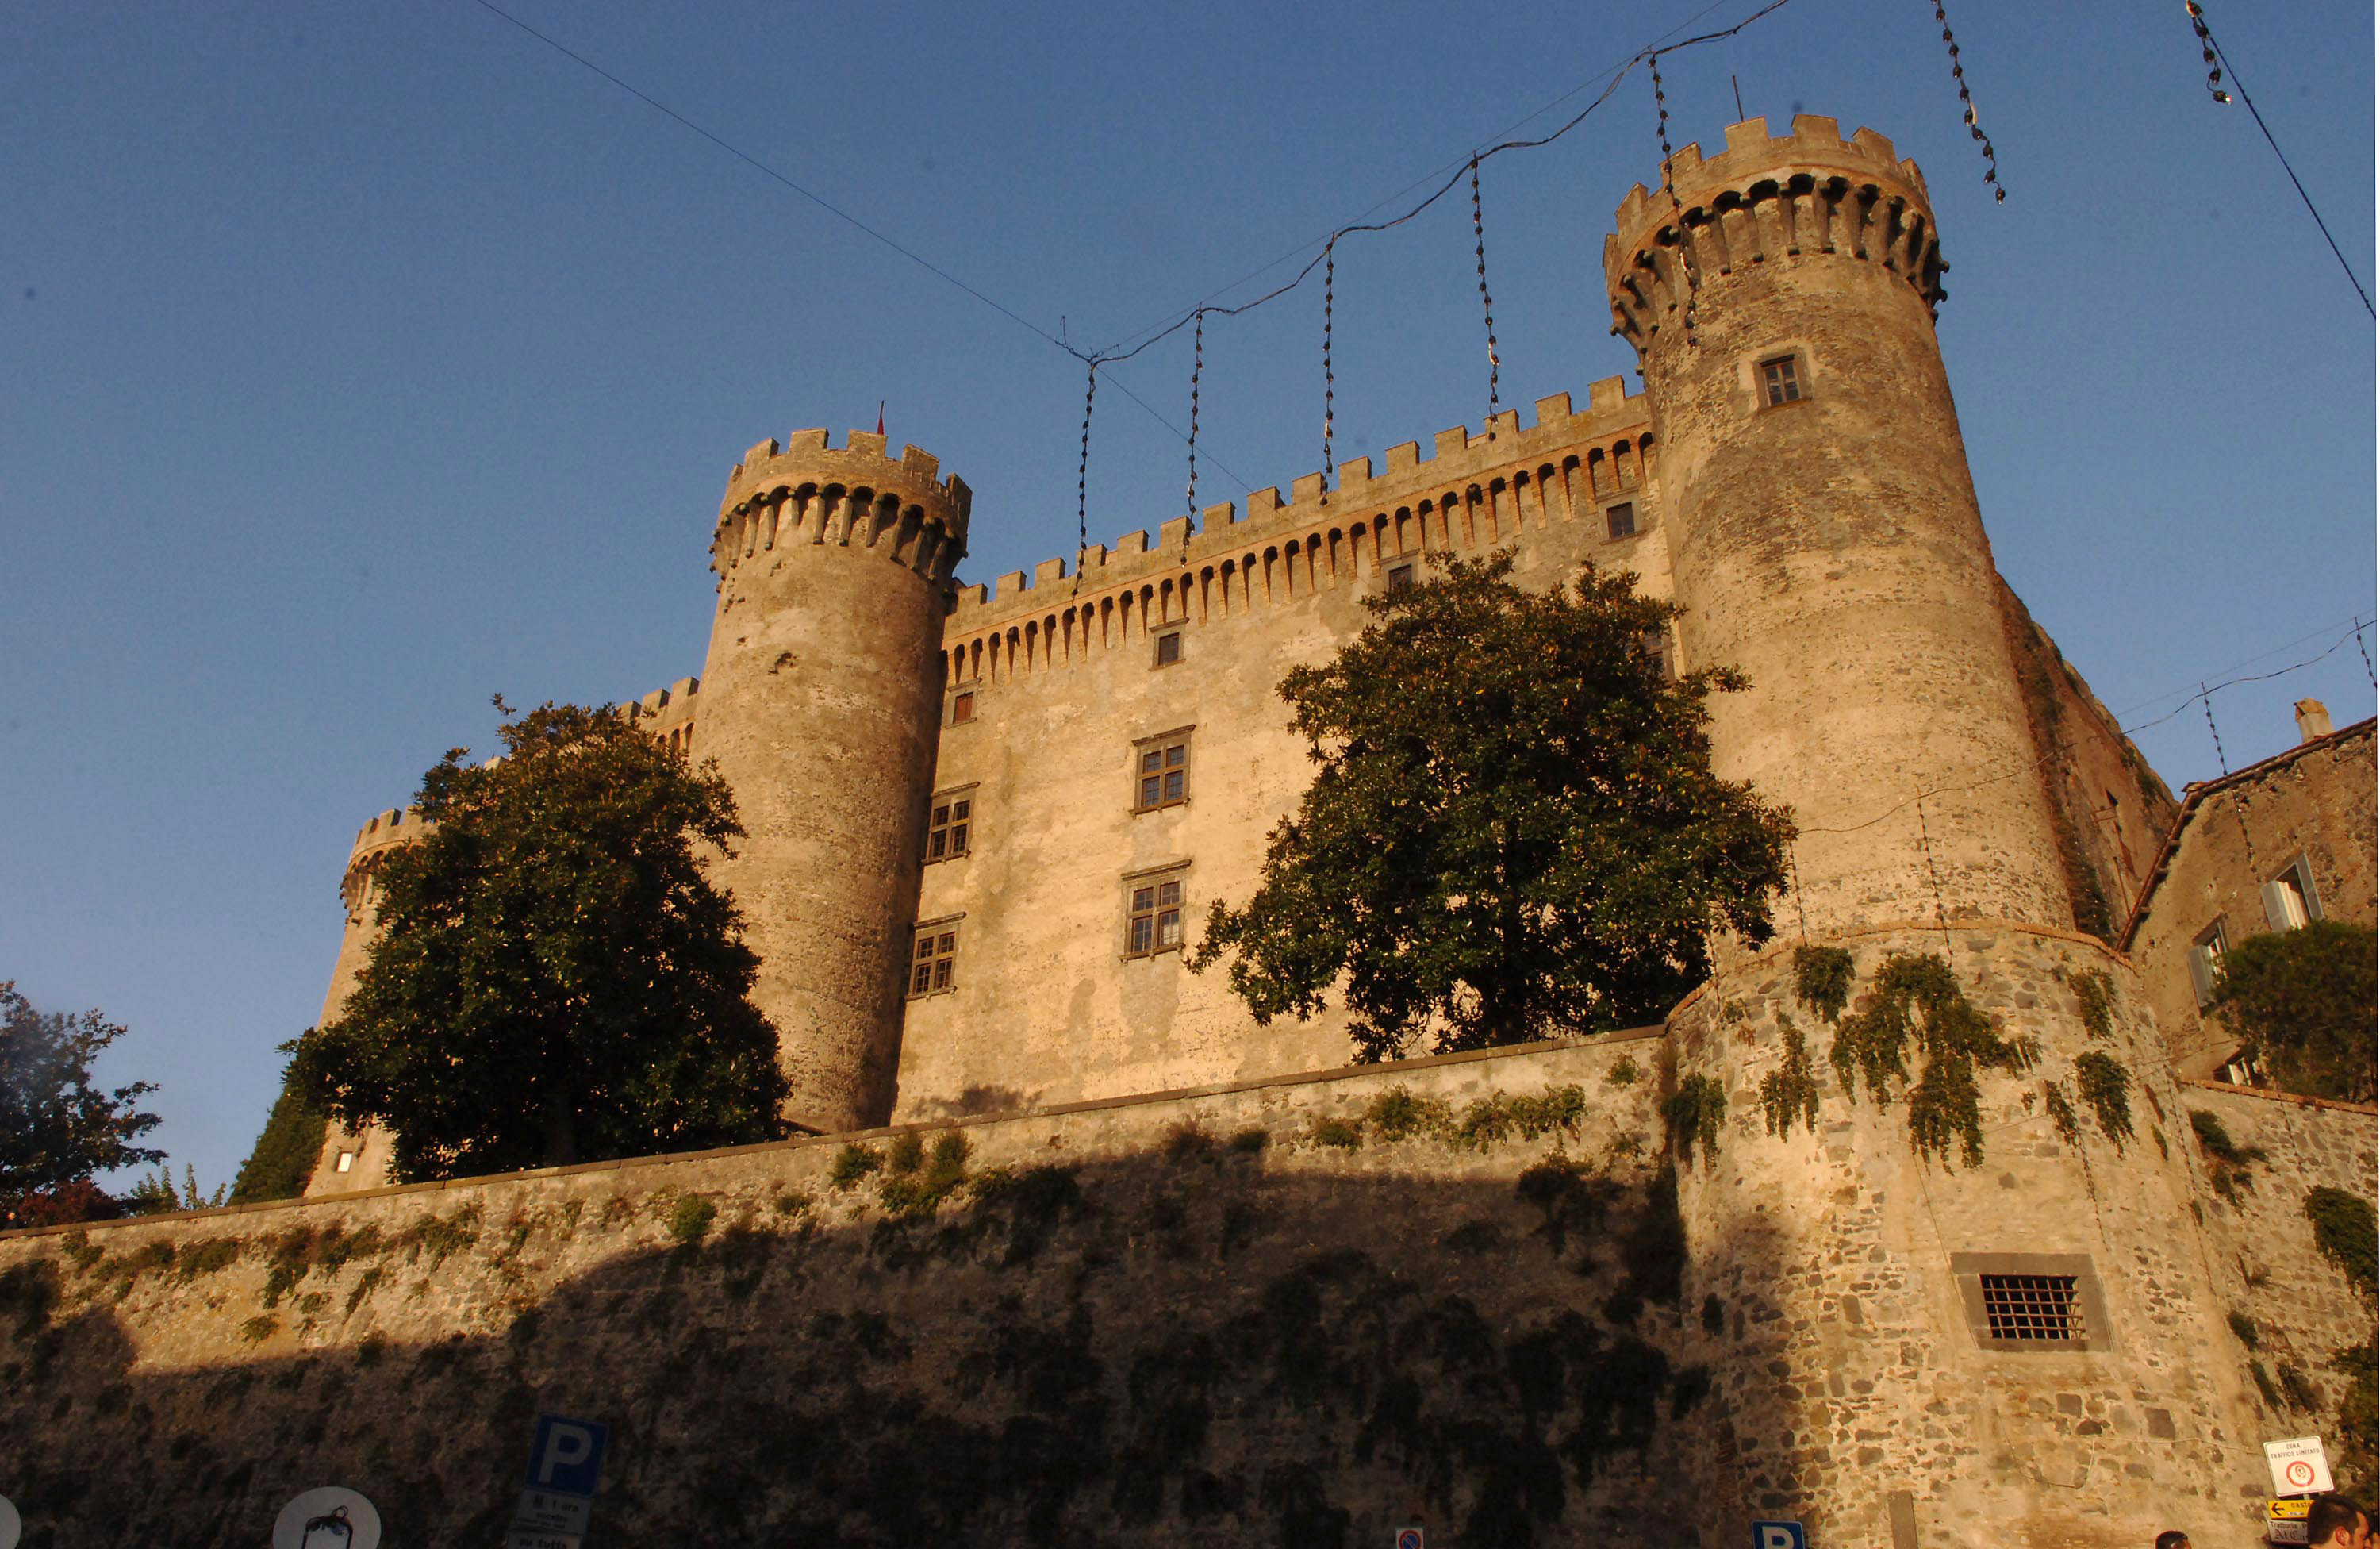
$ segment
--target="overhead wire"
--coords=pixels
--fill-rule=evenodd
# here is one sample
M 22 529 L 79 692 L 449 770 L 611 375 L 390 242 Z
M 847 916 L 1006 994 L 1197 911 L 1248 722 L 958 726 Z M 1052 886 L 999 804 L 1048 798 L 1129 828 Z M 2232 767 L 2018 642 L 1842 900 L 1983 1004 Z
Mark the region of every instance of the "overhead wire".
M 2208 88 L 2216 103 L 2228 104 L 2230 98 L 2221 88 L 2222 74 L 2229 72 L 2230 83 L 2282 166 L 2368 314 L 2376 315 L 2373 299 L 2349 262 L 2293 166 L 2254 104 L 2252 97 L 2213 34 L 2198 0 L 2184 0 L 2205 60 L 2214 67 L 2208 75 Z

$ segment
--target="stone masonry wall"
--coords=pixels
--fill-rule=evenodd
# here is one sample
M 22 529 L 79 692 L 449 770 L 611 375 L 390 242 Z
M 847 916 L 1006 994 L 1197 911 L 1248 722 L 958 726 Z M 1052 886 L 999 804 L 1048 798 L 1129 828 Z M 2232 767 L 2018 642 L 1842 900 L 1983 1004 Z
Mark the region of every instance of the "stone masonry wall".
M 1726 1092 L 1726 1125 L 1716 1160 L 1681 1174 L 1690 1250 L 1683 1303 L 1690 1311 L 1715 1296 L 1725 1312 L 1716 1330 L 1689 1318 L 1686 1356 L 1719 1373 L 1714 1423 L 1694 1433 L 1706 1543 L 1731 1542 L 1743 1505 L 1804 1518 L 1816 1543 L 1887 1543 L 1898 1505 L 1925 1546 L 2137 1545 L 2177 1525 L 2203 1547 L 2259 1542 L 2252 1506 L 2264 1477 L 2253 1399 L 2241 1364 L 2204 1359 L 2226 1335 L 2217 1272 L 2225 1255 L 2190 1209 L 2198 1193 L 2181 1092 L 2163 1071 L 2158 1041 L 2128 964 L 2088 937 L 2015 927 L 1937 931 L 1910 925 L 1842 938 L 1855 958 L 1854 1013 L 1889 953 L 1945 954 L 1965 994 L 2004 1036 L 2039 1039 L 2040 1064 L 2023 1075 L 1981 1072 L 1982 1165 L 1923 1160 L 1912 1150 L 1905 1099 L 1852 1098 L 1829 1065 L 1834 1031 L 1798 999 L 1788 945 L 1698 991 L 1671 1021 L 1682 1076 L 1707 1075 Z M 2014 1255 L 2065 1255 L 2097 1280 L 2107 1319 L 2090 1348 L 1991 1349 L 1970 1329 L 1971 1307 L 1951 1259 L 1960 1253 L 2000 1256 L 2008 1273 L 2055 1273 L 2005 1262 Z M 2042 1080 L 2058 1079 L 2074 1093 L 2073 1061 L 2095 1049 L 2127 1068 L 2131 1134 L 2111 1140 L 2079 1098 L 2080 1140 L 2062 1141 L 2046 1109 Z M 1760 1085 L 1784 1065 L 1788 1020 L 1800 1029 L 1819 1094 L 1817 1128 L 1768 1132 Z M 2086 1031 L 2076 985 L 2086 973 L 2106 973 L 2115 996 L 2105 1038 Z
M 261 1541 L 277 1507 L 302 1487 L 341 1482 L 375 1499 L 394 1544 L 494 1543 L 518 1487 L 533 1415 L 549 1409 L 607 1421 L 613 1439 L 592 1531 L 599 1543 L 1375 1544 L 1409 1521 L 1460 1544 L 1615 1543 L 1670 1521 L 1694 1492 L 1676 1437 L 1712 1416 L 1711 1373 L 1680 1358 L 1678 1213 L 1656 1118 L 1660 1039 L 1644 1032 L 860 1138 L 880 1166 L 838 1188 L 842 1137 L 0 1238 L 0 1490 L 25 1510 L 28 1549 Z M 967 1142 L 958 1179 L 934 1173 L 938 1147 Z M 917 1169 L 894 1175 L 903 1133 L 925 1144 Z
M 2216 1291 L 2252 1327 L 2236 1326 L 2217 1348 L 2225 1363 L 2249 1372 L 2265 1436 L 2325 1435 L 2341 1484 L 2371 1496 L 2373 1459 L 2344 1458 L 2336 1417 L 2352 1374 L 2338 1362 L 2344 1351 L 2371 1381 L 2370 1354 L 2351 1354 L 2375 1338 L 2373 1299 L 2318 1250 L 2304 1204 L 2311 1189 L 2327 1186 L 2372 1200 L 2380 1161 L 2380 1109 L 2208 1082 L 2183 1081 L 2179 1095 L 2189 1111 L 2212 1114 L 2240 1160 L 2229 1164 L 2213 1148 L 2191 1136 L 2188 1116 L 2178 1116 L 2177 1141 L 2190 1148 L 2206 1186 L 2192 1204 L 2216 1256 Z

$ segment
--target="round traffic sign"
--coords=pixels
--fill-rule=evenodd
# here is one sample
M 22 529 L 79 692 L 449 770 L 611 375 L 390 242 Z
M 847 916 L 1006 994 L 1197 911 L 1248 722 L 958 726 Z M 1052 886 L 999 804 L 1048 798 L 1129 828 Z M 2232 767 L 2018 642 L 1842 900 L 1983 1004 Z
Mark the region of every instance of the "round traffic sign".
M 355 1491 L 340 1487 L 321 1487 L 304 1492 L 289 1502 L 277 1516 L 273 1532 L 273 1549 L 377 1549 L 382 1531 L 379 1515 L 370 1501 Z
M 2292 1485 L 2311 1490 L 2314 1481 L 2314 1470 L 2311 1462 L 2304 1459 L 2295 1459 L 2286 1465 L 2285 1475 Z
M 16 1507 L 4 1496 L 0 1496 L 0 1549 L 15 1549 L 20 1540 L 22 1530 L 21 1518 Z

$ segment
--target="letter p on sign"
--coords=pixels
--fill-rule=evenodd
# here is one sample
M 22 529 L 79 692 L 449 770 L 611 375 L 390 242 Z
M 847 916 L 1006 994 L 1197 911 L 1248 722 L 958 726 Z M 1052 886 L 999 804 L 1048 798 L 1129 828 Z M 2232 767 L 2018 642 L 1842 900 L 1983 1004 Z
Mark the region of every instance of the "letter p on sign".
M 529 1486 L 562 1494 L 592 1497 L 596 1490 L 608 1437 L 608 1428 L 600 1422 L 544 1414 L 538 1421 L 528 1477 Z
M 1754 1549 L 1806 1549 L 1806 1541 L 1802 1524 L 1794 1519 L 1753 1522 Z

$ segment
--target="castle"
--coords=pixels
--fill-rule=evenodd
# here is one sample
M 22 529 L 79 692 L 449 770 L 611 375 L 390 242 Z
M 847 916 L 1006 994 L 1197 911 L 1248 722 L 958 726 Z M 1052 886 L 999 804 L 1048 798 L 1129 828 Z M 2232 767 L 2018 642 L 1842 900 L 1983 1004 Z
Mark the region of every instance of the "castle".
M 1996 573 L 1933 325 L 1945 272 L 1924 178 L 1882 136 L 1802 116 L 1784 137 L 1752 119 L 1621 201 L 1601 265 L 1615 330 L 1637 349 L 1644 379 L 1402 445 L 1098 549 L 962 587 L 973 494 L 922 451 L 811 430 L 754 446 L 731 471 L 708 543 L 720 595 L 704 670 L 635 706 L 640 722 L 725 774 L 749 836 L 718 873 L 742 905 L 808 1140 L 391 1190 L 372 1136 L 333 1133 L 306 1201 L 254 1209 L 285 1287 L 329 1277 L 294 1328 L 273 1302 L 237 1325 L 239 1248 L 213 1250 L 219 1293 L 142 1275 L 240 1225 L 126 1226 L 117 1256 L 0 1241 L 0 1271 L 123 1286 L 96 1324 L 28 1321 L 108 1372 L 157 1367 L 132 1402 L 200 1414 L 235 1400 L 300 1456 L 462 1535 L 505 1440 L 468 1395 L 635 1419 L 617 1509 L 650 1533 L 816 1531 L 835 1542 L 1205 1542 L 1223 1528 L 1321 1544 L 1428 1518 L 1464 1543 L 1606 1542 L 1614 1532 L 1736 1543 L 1753 1519 L 1798 1519 L 1830 1545 L 2136 1544 L 2176 1524 L 2208 1546 L 2260 1537 L 2261 1438 L 2326 1427 L 2266 1375 L 2286 1350 L 2315 1400 L 2336 1404 L 2328 1352 L 2372 1336 L 2368 1302 L 2315 1252 L 2298 1205 L 2311 1184 L 2374 1193 L 2370 1109 L 2276 1099 L 2180 1076 L 2138 966 L 2111 945 L 2177 807 Z M 1219 975 L 1189 975 L 1179 948 L 1209 901 L 1252 892 L 1266 835 L 1311 777 L 1275 691 L 1290 666 L 1328 660 L 1426 555 L 1507 549 L 1539 589 L 1593 561 L 1678 603 L 1676 660 L 1741 668 L 1752 686 L 1712 703 L 1715 765 L 1795 813 L 1794 887 L 1769 948 L 1731 947 L 1660 1029 L 1351 1069 L 1340 1020 L 1253 1028 Z M 1809 1054 L 1836 1018 L 1793 968 L 1801 946 L 1840 950 L 1863 1006 L 1895 956 L 1935 955 L 2021 1056 L 1970 1068 L 1983 1166 L 1913 1149 L 1909 1092 L 1878 1104 Z M 974 1209 L 866 1188 L 885 1125 L 984 1172 Z M 419 827 L 391 811 L 358 835 L 326 1015 L 345 998 L 371 936 L 373 867 Z M 466 1244 L 401 1303 L 319 1247 Z M 410 1404 L 385 1423 L 404 1445 L 345 1436 L 309 1372 Z M 231 1524 L 267 1487 L 190 1469 L 179 1487 Z M 2258 1150 L 2259 1168 L 2223 1175 L 2192 1140 L 2205 1113 Z M 1661 1097 L 1709 1092 L 1699 1124 L 1654 1157 Z M 2084 1069 L 2116 1072 L 2121 1104 L 2063 1116 Z M 90 1447 L 156 1447 L 150 1428 L 94 1417 Z M 713 1202 L 744 1234 L 699 1268 Z M 273 1379 L 223 1398 L 225 1363 Z M 39 1485 L 67 1500 L 62 1453 Z
M 973 494 L 926 453 L 856 431 L 839 449 L 815 429 L 755 445 L 731 471 L 708 544 L 719 598 L 704 671 L 634 704 L 653 733 L 720 763 L 749 835 L 722 868 L 762 964 L 754 999 L 781 1030 L 796 1123 L 820 1133 L 1162 1090 L 1341 1064 L 1349 1046 L 1338 1018 L 1256 1029 L 1218 975 L 1189 975 L 1177 950 L 1211 899 L 1246 900 L 1272 823 L 1293 809 L 1313 772 L 1276 691 L 1290 666 L 1326 660 L 1369 619 L 1361 599 L 1411 577 L 1424 555 L 1514 549 L 1523 584 L 1556 585 L 1588 560 L 1684 605 L 1674 650 L 1686 665 L 1734 665 L 1754 687 L 1715 703 L 1718 767 L 1796 812 L 1802 928 L 1815 933 L 1946 915 L 2073 928 L 2079 896 L 2129 902 L 2172 807 L 2078 678 L 2034 664 L 2046 646 L 1992 568 L 1932 327 L 1943 269 L 1921 177 L 1882 137 L 1806 119 L 1785 140 L 1741 124 L 1720 155 L 1674 164 L 1697 257 L 1686 270 L 1669 198 L 1638 190 L 1621 208 L 1605 264 L 1615 329 L 1643 352 L 1645 392 L 1597 382 L 1581 411 L 1564 395 L 1495 420 L 1319 474 L 1140 533 L 981 585 L 957 586 Z M 324 1010 L 337 1009 L 372 934 L 368 883 L 377 859 L 415 831 L 394 811 L 365 825 L 347 865 L 348 925 Z M 335 1138 L 319 1189 L 382 1182 L 378 1147 Z

